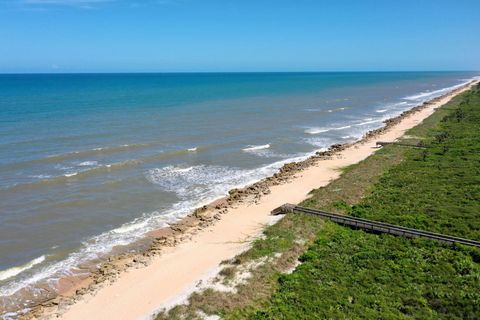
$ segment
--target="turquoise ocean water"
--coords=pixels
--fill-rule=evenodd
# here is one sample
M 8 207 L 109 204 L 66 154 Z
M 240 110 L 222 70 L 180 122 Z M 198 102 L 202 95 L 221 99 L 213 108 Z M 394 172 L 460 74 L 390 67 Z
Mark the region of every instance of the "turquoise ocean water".
M 88 261 L 110 251 L 114 245 L 131 243 L 146 233 L 189 213 L 191 209 L 226 194 L 229 189 L 250 183 L 272 174 L 286 162 L 303 158 L 334 143 L 354 141 L 367 131 L 382 126 L 382 121 L 467 81 L 479 74 L 468 72 L 410 72 L 406 73 L 284 73 L 142 74 L 10 75 L 0 75 L 0 296 L 7 296 L 19 289 L 46 280 L 53 285 L 56 279 L 78 263 Z

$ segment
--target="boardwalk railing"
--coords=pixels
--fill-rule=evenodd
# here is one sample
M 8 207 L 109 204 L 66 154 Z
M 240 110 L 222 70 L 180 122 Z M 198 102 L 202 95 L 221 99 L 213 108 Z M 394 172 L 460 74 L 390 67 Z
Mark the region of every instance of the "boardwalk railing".
M 392 142 L 387 142 L 377 141 L 376 143 L 377 147 L 382 147 L 388 145 L 394 145 L 408 147 L 418 148 L 422 149 L 426 149 L 428 148 L 427 146 L 419 145 L 408 144 L 404 143 Z
M 400 226 L 382 222 L 342 215 L 311 209 L 290 204 L 286 204 L 270 212 L 274 215 L 282 214 L 290 212 L 299 212 L 318 216 L 336 222 L 340 224 L 375 232 L 388 234 L 410 238 L 420 237 L 432 240 L 435 240 L 450 244 L 461 244 L 480 248 L 480 242 L 472 240 L 436 233 L 410 228 Z

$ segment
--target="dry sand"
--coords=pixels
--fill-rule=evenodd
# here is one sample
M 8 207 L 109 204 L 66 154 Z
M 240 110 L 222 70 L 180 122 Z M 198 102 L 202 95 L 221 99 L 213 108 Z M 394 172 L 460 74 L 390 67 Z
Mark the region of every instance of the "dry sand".
M 307 198 L 309 191 L 326 185 L 341 174 L 339 168 L 359 162 L 376 151 L 375 141 L 392 141 L 401 137 L 405 131 L 413 127 L 433 113 L 435 109 L 449 101 L 454 94 L 450 94 L 439 99 L 417 112 L 407 116 L 384 132 L 376 135 L 374 139 L 368 139 L 352 145 L 337 154 L 331 159 L 319 161 L 314 165 L 296 174 L 288 183 L 270 187 L 271 193 L 260 198 L 256 203 L 240 204 L 235 208 L 230 208 L 217 223 L 204 229 L 193 236 L 191 240 L 167 249 L 160 256 L 156 256 L 148 266 L 123 272 L 114 283 L 105 285 L 96 292 L 87 294 L 73 304 L 59 317 L 66 320 L 103 319 L 143 319 L 151 317 L 159 308 L 170 305 L 187 295 L 198 281 L 214 275 L 222 261 L 232 258 L 247 248 L 249 241 L 261 234 L 265 224 L 273 223 L 275 218 L 270 215 L 271 210 L 285 203 L 298 203 Z M 463 88 L 458 93 L 467 89 Z

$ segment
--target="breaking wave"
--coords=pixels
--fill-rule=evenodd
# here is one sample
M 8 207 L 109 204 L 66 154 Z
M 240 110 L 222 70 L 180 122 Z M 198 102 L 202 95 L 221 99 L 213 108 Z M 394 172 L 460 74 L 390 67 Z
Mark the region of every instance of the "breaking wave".
M 404 97 L 403 99 L 406 100 L 420 102 L 426 101 L 437 97 L 459 88 L 465 85 L 473 79 L 469 79 L 468 81 L 464 81 L 461 83 L 453 86 L 432 91 L 425 91 L 418 94 L 413 95 Z
M 27 270 L 32 268 L 34 266 L 41 263 L 46 259 L 46 255 L 43 255 L 30 261 L 22 265 L 13 267 L 2 271 L 0 271 L 0 281 L 3 281 L 10 278 L 15 276 Z
M 255 151 L 262 150 L 270 148 L 270 144 L 267 144 L 263 145 L 251 145 L 243 149 L 242 150 L 246 152 L 250 152 Z

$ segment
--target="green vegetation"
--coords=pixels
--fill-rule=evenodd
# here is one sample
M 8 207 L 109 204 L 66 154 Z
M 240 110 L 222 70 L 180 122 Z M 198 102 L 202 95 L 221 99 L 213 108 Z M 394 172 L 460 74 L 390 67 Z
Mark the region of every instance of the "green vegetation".
M 464 247 L 450 247 L 427 240 L 412 240 L 384 235 L 376 235 L 328 223 L 319 234 L 318 239 L 299 260 L 303 262 L 292 275 L 280 276 L 278 289 L 268 304 L 252 315 L 251 319 L 377 318 L 390 319 L 416 318 L 421 319 L 478 319 L 480 315 L 480 252 L 476 249 Z M 380 220 L 416 228 L 446 233 L 480 240 L 480 120 L 480 92 L 478 88 L 464 97 L 456 110 L 443 117 L 439 125 L 425 133 L 424 142 L 428 149 L 408 149 L 404 151 L 405 160 L 388 170 L 375 185 L 370 194 L 357 204 L 351 205 L 339 199 L 333 206 L 350 214 L 371 219 Z M 424 129 L 412 129 L 408 135 L 417 136 Z
M 202 314 L 216 314 L 225 319 L 350 319 L 363 318 L 396 319 L 416 318 L 423 319 L 480 319 L 480 250 L 462 246 L 450 247 L 433 241 L 417 239 L 412 240 L 386 235 L 378 235 L 337 225 L 312 216 L 289 214 L 278 223 L 267 228 L 264 237 L 254 242 L 251 249 L 226 263 L 222 276 L 228 283 L 245 265 L 266 257 L 265 262 L 251 272 L 251 278 L 237 287 L 237 292 L 221 292 L 210 289 L 192 295 L 188 303 L 158 315 L 157 319 L 200 319 Z M 342 176 L 325 187 L 312 191 L 312 197 L 300 205 L 342 213 L 480 240 L 480 125 L 480 86 L 473 90 L 456 98 L 408 133 L 403 142 L 410 143 L 422 142 L 428 149 L 419 149 L 390 145 L 358 164 L 344 168 Z M 284 273 L 294 266 L 298 257 L 302 263 L 291 275 Z
M 468 249 L 443 247 L 435 243 L 421 240 L 412 241 L 385 235 L 380 236 L 341 227 L 329 222 L 314 244 L 301 258 L 302 263 L 293 274 L 279 277 L 280 287 L 271 300 L 270 304 L 254 314 L 250 319 L 343 319 L 347 318 L 370 319 L 404 319 L 413 317 L 419 319 L 478 319 L 480 312 L 480 265 L 474 261 L 475 254 Z

